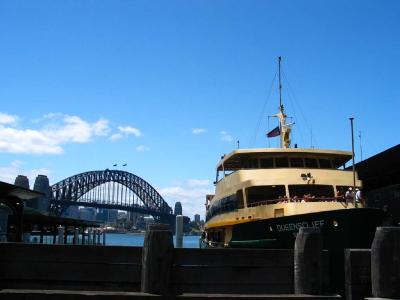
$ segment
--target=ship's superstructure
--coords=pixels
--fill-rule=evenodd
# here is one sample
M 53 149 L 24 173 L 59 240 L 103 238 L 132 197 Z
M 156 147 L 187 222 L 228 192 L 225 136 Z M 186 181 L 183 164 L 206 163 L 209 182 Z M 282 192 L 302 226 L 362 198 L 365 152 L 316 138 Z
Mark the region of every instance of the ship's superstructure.
M 287 246 L 294 240 L 294 235 L 300 227 L 309 226 L 319 227 L 327 233 L 335 230 L 336 235 L 339 231 L 349 239 L 353 239 L 346 231 L 351 217 L 354 222 L 360 217 L 360 222 L 369 221 L 374 224 L 381 221 L 382 215 L 380 211 L 364 208 L 363 200 L 355 201 L 355 189 L 361 188 L 362 184 L 354 172 L 345 170 L 344 166 L 353 156 L 353 152 L 333 150 L 290 148 L 290 135 L 293 124 L 287 124 L 280 92 L 280 100 L 279 111 L 275 116 L 279 118 L 279 124 L 272 136 L 280 136 L 280 148 L 238 149 L 222 157 L 217 167 L 215 196 L 207 196 L 205 234 L 202 240 L 205 246 Z M 280 71 L 280 57 L 279 60 L 279 89 L 281 92 Z

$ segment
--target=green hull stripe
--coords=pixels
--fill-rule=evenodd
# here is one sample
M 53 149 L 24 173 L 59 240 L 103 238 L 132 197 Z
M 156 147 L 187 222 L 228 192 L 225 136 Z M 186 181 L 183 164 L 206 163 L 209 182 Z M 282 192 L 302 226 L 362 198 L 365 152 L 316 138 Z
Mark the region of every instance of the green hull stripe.
M 259 239 L 255 240 L 240 240 L 236 241 L 234 240 L 229 242 L 229 246 L 235 248 L 242 248 L 246 247 L 258 248 L 262 248 L 270 246 L 272 246 L 277 243 L 277 240 L 275 239 Z

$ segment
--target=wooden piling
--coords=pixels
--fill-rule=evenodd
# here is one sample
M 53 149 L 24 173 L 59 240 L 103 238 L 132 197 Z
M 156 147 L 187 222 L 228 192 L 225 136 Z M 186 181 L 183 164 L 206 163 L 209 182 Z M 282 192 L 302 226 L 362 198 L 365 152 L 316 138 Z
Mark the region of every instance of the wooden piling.
M 79 244 L 79 228 L 76 228 L 75 227 L 74 232 L 73 244 Z
M 92 234 L 92 244 L 95 245 L 96 245 L 97 237 L 97 230 L 95 229 L 93 229 Z
M 57 229 L 58 229 L 58 238 L 57 243 L 60 244 L 64 244 L 64 230 L 63 226 L 59 225 Z
M 87 228 L 83 227 L 82 228 L 82 237 L 81 244 L 84 245 L 85 243 L 85 229 Z
M 372 293 L 373 297 L 382 298 L 400 299 L 400 227 L 377 227 L 371 250 L 371 275 Z
M 322 237 L 319 228 L 306 228 L 304 227 L 299 230 L 295 241 L 294 260 L 294 282 L 295 294 L 301 294 L 320 295 L 322 291 Z
M 172 232 L 168 224 L 149 224 L 145 236 L 142 256 L 141 292 L 156 294 L 165 295 L 170 293 L 171 282 L 170 278 L 171 274 L 173 258 L 173 239 Z
M 175 236 L 175 244 L 176 248 L 182 248 L 183 246 L 183 216 L 181 215 L 177 215 L 176 217 Z

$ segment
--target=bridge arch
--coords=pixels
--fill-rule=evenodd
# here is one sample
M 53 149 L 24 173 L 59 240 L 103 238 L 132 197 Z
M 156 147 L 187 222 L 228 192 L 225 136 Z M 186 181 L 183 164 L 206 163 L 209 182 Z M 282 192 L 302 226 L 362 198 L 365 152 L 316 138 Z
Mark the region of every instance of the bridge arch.
M 59 215 L 63 213 L 70 205 L 78 205 L 82 197 L 90 191 L 102 185 L 112 182 L 122 185 L 133 192 L 141 201 L 143 205 L 139 208 L 119 206 L 115 205 L 109 208 L 126 209 L 143 212 L 158 217 L 173 214 L 172 209 L 162 197 L 147 181 L 136 175 L 125 171 L 117 170 L 111 170 L 107 169 L 105 170 L 84 172 L 67 178 L 51 186 L 51 211 Z M 87 206 L 108 208 L 103 203 L 97 203 L 94 201 Z

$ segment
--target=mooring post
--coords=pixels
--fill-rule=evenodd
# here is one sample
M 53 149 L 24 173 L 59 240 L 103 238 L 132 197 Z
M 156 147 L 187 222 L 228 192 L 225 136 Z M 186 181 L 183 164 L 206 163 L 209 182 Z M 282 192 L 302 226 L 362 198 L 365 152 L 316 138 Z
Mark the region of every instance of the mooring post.
M 73 245 L 74 244 L 79 244 L 79 228 L 75 228 L 74 233 Z
M 322 292 L 322 241 L 322 237 L 319 228 L 309 227 L 311 228 L 301 227 L 295 240 L 294 259 L 294 285 L 295 294 L 301 294 L 320 295 Z
M 173 238 L 171 228 L 166 224 L 149 224 L 146 231 L 142 253 L 142 263 L 141 286 L 141 292 L 164 295 L 171 293 L 170 286 L 170 279 L 173 260 Z
M 53 238 L 52 243 L 55 244 L 57 243 L 57 230 L 58 230 L 56 226 L 53 226 L 52 229 Z
M 400 227 L 377 227 L 371 250 L 371 273 L 372 295 L 377 298 L 383 298 L 400 299 Z
M 57 243 L 59 244 L 63 244 L 64 242 L 64 230 L 63 226 L 59 225 L 61 226 L 58 226 L 58 239 Z
M 182 248 L 183 246 L 183 216 L 181 215 L 177 215 L 176 217 L 175 236 L 175 242 L 176 248 Z
M 87 240 L 87 244 L 89 245 L 92 244 L 92 228 L 88 228 Z
M 39 243 L 42 244 L 43 244 L 43 239 L 44 241 L 43 237 L 44 239 L 44 229 L 43 225 L 41 226 L 40 227 L 40 239 Z
M 81 233 L 82 237 L 81 244 L 84 245 L 85 243 L 85 232 L 86 228 L 84 227 L 82 227 L 82 235 Z
M 106 243 L 106 233 L 104 230 L 102 234 L 103 234 L 103 244 L 105 247 Z
M 64 226 L 64 244 L 68 244 L 68 226 Z
M 101 230 L 97 230 L 97 245 L 101 245 Z
M 93 229 L 93 233 L 92 242 L 93 245 L 96 245 L 97 237 L 97 230 L 95 229 Z

